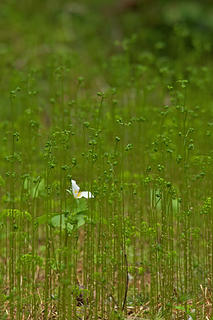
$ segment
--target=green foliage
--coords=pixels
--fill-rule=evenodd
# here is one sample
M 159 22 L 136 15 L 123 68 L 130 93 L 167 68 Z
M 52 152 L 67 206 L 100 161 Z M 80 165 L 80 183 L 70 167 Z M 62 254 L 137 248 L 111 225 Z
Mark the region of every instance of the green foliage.
M 45 182 L 43 178 L 42 180 L 39 176 L 35 179 L 32 178 L 28 176 L 26 176 L 26 178 L 24 180 L 24 186 L 23 186 L 26 193 L 28 193 L 30 197 L 35 198 L 39 197 L 40 196 L 44 196 L 46 195 L 45 188 Z
M 17 222 L 20 218 L 21 219 L 28 221 L 31 221 L 32 219 L 32 217 L 30 213 L 26 211 L 22 211 L 18 209 L 5 209 L 1 212 L 1 216 L 4 217 L 9 217 L 15 219 Z
M 54 317 L 61 319 L 124 319 L 128 317 L 144 319 L 166 319 L 190 317 L 198 320 L 211 317 L 209 303 L 212 298 L 213 245 L 212 232 L 213 161 L 212 44 L 213 26 L 211 1 L 109 1 L 105 0 L 75 1 L 62 0 L 14 1 L 0 1 L 0 65 L 1 69 L 0 128 L 0 318 L 17 319 L 29 318 L 36 319 Z M 94 199 L 74 198 L 70 185 L 70 179 L 76 179 L 81 191 L 88 190 L 94 195 Z
M 88 208 L 86 200 L 82 199 L 78 199 L 80 200 L 76 200 L 76 208 L 75 208 L 70 212 L 63 213 L 59 214 L 55 213 L 50 213 L 40 216 L 35 221 L 39 224 L 44 224 L 49 223 L 52 227 L 57 228 L 62 228 L 62 230 L 66 230 L 69 233 L 71 233 L 73 229 L 79 228 L 85 224 L 87 219 L 88 219 L 86 215 L 88 211 Z
M 26 254 L 25 254 L 20 257 L 20 264 L 25 265 L 31 265 L 32 263 L 36 266 L 37 265 L 41 267 L 43 264 L 43 259 L 39 256 L 35 255 L 37 256 L 32 256 L 32 254 L 30 253 Z
M 53 227 L 58 227 L 58 228 L 60 227 L 65 230 L 67 230 L 67 232 L 72 232 L 73 228 L 73 224 L 72 226 L 68 221 L 68 220 L 64 214 L 60 215 L 57 215 L 52 218 L 50 222 Z
M 203 214 L 207 214 L 211 211 L 212 205 L 212 199 L 211 197 L 207 197 L 202 206 L 201 211 L 200 213 Z

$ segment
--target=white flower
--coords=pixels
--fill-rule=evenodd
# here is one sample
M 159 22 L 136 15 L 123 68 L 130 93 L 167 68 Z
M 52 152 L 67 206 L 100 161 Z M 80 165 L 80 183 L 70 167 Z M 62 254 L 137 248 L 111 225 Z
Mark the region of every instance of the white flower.
M 84 191 L 80 192 L 80 187 L 77 185 L 75 180 L 71 180 L 72 187 L 72 191 L 74 198 L 78 199 L 83 197 L 86 198 L 94 198 L 94 197 L 91 192 L 87 191 Z M 67 189 L 67 190 L 71 195 L 71 191 Z
M 189 316 L 188 320 L 193 320 L 192 316 Z M 195 309 L 192 309 L 191 312 L 192 313 L 194 314 L 195 313 Z

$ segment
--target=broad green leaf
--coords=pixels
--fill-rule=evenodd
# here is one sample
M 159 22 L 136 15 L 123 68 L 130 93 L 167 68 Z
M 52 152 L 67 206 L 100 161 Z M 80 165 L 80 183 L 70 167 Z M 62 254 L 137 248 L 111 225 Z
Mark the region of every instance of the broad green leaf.
M 77 217 L 77 227 L 79 228 L 84 225 L 86 221 L 85 220 L 85 216 L 80 214 L 81 215 L 77 215 L 76 219 Z
M 50 222 L 51 218 L 54 216 L 58 215 L 58 213 L 49 213 L 48 215 L 46 214 L 40 216 L 36 218 L 36 222 L 39 224 L 44 224 Z
M 88 205 L 86 199 L 80 198 L 82 199 L 76 199 L 76 208 L 72 209 L 71 211 L 73 215 L 80 214 L 78 213 L 84 212 L 88 210 Z M 67 190 L 69 189 L 65 190 L 70 194 L 73 195 L 71 190 Z
M 77 202 L 77 207 L 78 208 L 74 209 L 73 213 L 76 214 L 87 211 L 88 209 L 88 207 L 86 199 L 79 199 L 75 202 Z
M 58 215 L 54 216 L 51 220 L 51 223 L 53 227 L 57 227 L 60 228 L 60 225 L 62 229 L 67 229 L 67 231 L 71 232 L 73 229 L 73 225 L 71 225 L 68 221 L 67 223 L 67 219 L 63 213 L 62 215 Z

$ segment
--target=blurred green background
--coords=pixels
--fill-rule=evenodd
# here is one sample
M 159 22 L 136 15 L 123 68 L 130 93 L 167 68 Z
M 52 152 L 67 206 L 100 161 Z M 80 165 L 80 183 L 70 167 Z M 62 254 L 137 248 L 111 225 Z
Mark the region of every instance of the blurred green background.
M 100 65 L 114 53 L 119 51 L 124 46 L 119 46 L 119 42 L 125 39 L 134 47 L 132 59 L 140 59 L 141 52 L 145 49 L 156 51 L 164 58 L 176 59 L 183 58 L 183 51 L 186 55 L 186 62 L 190 63 L 190 59 L 201 59 L 205 55 L 205 59 L 210 56 L 212 52 L 213 14 L 212 1 L 204 1 L 132 0 L 88 0 L 72 1 L 64 0 L 28 1 L 2 0 L 0 4 L 0 42 L 1 67 L 6 64 L 12 68 L 18 68 L 22 70 L 32 64 L 40 65 L 44 58 L 49 59 L 50 56 L 78 53 L 75 59 L 81 61 L 81 65 L 91 64 Z M 196 48 L 196 57 L 189 55 Z
M 152 86 L 158 76 L 162 77 L 162 88 L 179 79 L 190 79 L 192 91 L 203 85 L 210 95 L 209 79 L 212 69 L 212 60 L 213 10 L 212 1 L 174 1 L 160 0 L 156 1 L 140 0 L 110 0 L 71 1 L 65 0 L 57 1 L 53 0 L 23 1 L 6 0 L 0 2 L 0 53 L 1 87 L 2 91 L 1 100 L 1 116 L 8 116 L 8 100 L 10 90 L 14 90 L 21 83 L 33 87 L 35 82 L 39 93 L 40 105 L 45 104 L 52 94 L 52 71 L 61 65 L 71 69 L 71 80 L 76 81 L 79 76 L 84 78 L 87 92 L 96 92 L 109 87 L 126 88 L 134 77 L 141 73 L 145 83 Z M 34 84 L 29 84 L 29 79 L 34 78 Z

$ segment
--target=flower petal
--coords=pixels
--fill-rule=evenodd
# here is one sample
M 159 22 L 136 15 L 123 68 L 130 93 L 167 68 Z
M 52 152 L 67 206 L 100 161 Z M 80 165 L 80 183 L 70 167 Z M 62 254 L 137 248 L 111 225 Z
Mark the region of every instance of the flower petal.
M 79 192 L 81 193 L 81 197 L 88 198 L 94 198 L 94 197 L 91 192 L 87 191 L 81 191 L 83 192 Z
M 83 197 L 82 192 L 77 192 L 79 193 L 75 196 L 74 194 L 74 197 L 78 199 Z
M 71 180 L 72 188 L 72 190 L 74 197 L 77 197 L 78 192 L 79 194 L 80 187 L 77 185 L 75 180 Z

